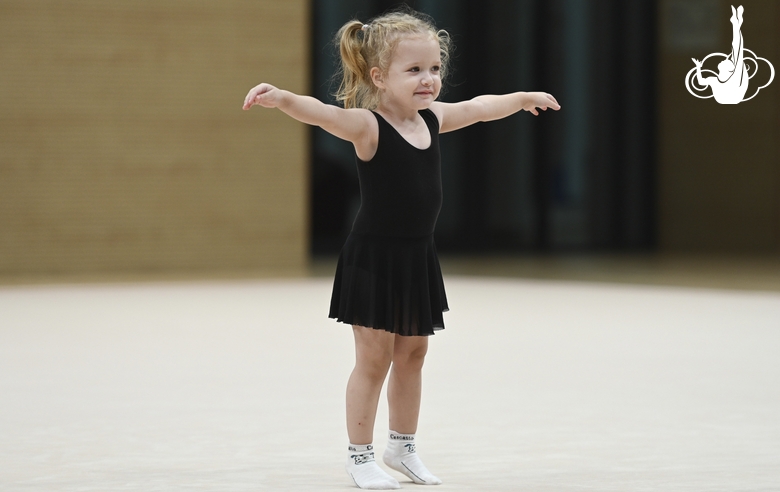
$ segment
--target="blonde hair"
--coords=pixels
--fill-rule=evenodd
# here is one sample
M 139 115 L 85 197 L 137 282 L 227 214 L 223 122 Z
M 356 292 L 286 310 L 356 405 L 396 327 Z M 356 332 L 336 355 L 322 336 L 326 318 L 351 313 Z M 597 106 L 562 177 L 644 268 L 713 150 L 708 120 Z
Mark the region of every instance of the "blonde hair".
M 408 8 L 390 12 L 375 18 L 365 25 L 357 20 L 351 20 L 342 26 L 335 38 L 341 57 L 341 68 L 338 74 L 342 78 L 336 95 L 337 100 L 343 103 L 345 108 L 358 108 L 375 109 L 379 102 L 379 90 L 372 81 L 370 75 L 371 68 L 376 67 L 385 74 L 391 62 L 393 52 L 402 36 L 417 35 L 429 35 L 439 42 L 441 61 L 440 75 L 443 81 L 448 71 L 448 65 L 451 48 L 450 36 L 445 30 L 437 30 L 431 17 Z

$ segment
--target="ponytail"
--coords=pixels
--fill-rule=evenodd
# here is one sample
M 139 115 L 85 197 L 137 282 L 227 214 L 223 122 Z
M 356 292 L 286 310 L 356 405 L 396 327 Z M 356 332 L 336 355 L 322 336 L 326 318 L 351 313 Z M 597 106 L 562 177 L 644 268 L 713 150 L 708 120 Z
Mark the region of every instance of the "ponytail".
M 342 79 L 336 96 L 337 100 L 343 102 L 345 108 L 361 107 L 373 84 L 370 78 L 370 68 L 362 50 L 368 33 L 363 30 L 363 24 L 355 19 L 345 24 L 338 32 L 336 36 L 342 63 L 341 71 Z

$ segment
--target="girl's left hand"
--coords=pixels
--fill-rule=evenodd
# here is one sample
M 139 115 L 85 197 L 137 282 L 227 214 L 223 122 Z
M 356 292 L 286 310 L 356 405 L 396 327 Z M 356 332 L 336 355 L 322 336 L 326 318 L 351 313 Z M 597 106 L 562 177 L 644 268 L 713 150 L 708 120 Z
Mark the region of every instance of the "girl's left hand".
M 550 94 L 542 92 L 531 92 L 527 94 L 527 100 L 521 109 L 531 112 L 533 115 L 538 116 L 537 108 L 545 111 L 549 108 L 556 110 L 560 110 L 560 106 L 555 98 Z

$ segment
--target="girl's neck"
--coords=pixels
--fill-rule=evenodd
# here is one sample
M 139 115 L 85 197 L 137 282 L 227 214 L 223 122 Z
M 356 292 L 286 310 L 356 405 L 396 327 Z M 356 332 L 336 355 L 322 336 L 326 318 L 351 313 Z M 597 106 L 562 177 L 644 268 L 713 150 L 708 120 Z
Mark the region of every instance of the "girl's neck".
M 418 109 L 398 105 L 388 101 L 380 101 L 378 105 L 376 111 L 382 115 L 385 119 L 401 123 L 406 122 L 417 121 L 418 117 Z

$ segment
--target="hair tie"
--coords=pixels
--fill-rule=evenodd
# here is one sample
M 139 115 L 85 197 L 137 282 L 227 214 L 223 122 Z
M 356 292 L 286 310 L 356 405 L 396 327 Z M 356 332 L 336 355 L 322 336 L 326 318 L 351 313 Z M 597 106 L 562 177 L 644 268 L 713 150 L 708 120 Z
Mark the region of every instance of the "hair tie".
M 366 31 L 371 27 L 367 24 L 363 24 L 362 28 L 361 29 L 361 30 Z

